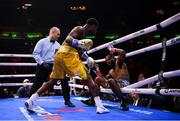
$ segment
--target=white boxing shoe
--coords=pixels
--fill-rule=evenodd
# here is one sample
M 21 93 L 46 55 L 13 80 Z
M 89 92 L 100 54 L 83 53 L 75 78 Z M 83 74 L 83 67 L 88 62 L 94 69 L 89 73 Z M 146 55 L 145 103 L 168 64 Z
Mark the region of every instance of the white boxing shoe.
M 101 114 L 111 112 L 103 106 L 101 107 L 97 107 L 96 113 L 99 114 Z
M 34 102 L 28 99 L 28 100 L 25 101 L 25 107 L 26 107 L 28 111 L 33 111 L 34 106 Z

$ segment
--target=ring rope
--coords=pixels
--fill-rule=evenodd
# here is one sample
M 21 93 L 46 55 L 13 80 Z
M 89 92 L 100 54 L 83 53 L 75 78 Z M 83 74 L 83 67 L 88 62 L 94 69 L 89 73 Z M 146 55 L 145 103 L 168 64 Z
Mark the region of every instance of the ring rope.
M 166 27 L 173 23 L 175 23 L 175 22 L 180 20 L 180 13 L 177 14 L 165 20 L 158 24 L 156 24 L 152 26 L 146 28 L 130 34 L 120 38 L 107 43 L 103 44 L 92 49 L 88 51 L 87 50 L 87 54 L 89 54 L 100 50 L 108 47 L 109 46 L 115 45 L 126 41 L 142 35 L 158 30 Z
M 132 51 L 134 52 L 127 53 L 126 57 L 129 57 L 139 54 L 150 51 L 160 49 L 162 48 L 162 43 L 157 43 L 159 44 L 152 45 L 138 50 Z M 166 45 L 169 46 L 170 46 L 180 43 L 180 36 L 178 37 L 176 37 L 171 39 L 166 42 Z
M 126 57 L 129 57 L 140 54 L 151 51 L 159 49 L 163 48 L 162 47 L 162 43 L 157 43 L 159 44 L 152 45 L 141 49 L 130 52 L 126 54 Z M 168 46 L 170 46 L 180 43 L 180 37 L 177 37 L 173 38 L 167 41 L 166 44 Z M 99 59 L 94 61 L 98 63 L 99 62 L 103 62 L 106 60 L 104 59 Z
M 28 85 L 26 86 L 30 86 L 34 83 L 0 83 L 0 87 L 3 86 L 23 86 Z
M 125 88 L 121 88 L 121 92 L 124 93 L 130 93 L 139 94 L 154 95 L 156 94 L 156 89 L 152 89 L 140 88 L 129 88 L 123 87 Z M 168 95 L 166 96 L 170 95 L 169 96 L 171 95 L 176 96 L 180 96 L 180 89 L 160 89 L 159 92 L 161 95 Z M 106 89 L 101 87 L 100 90 L 100 92 L 107 93 L 111 93 L 111 94 L 113 93 L 111 89 Z M 78 88 L 82 89 L 83 88 L 83 85 L 75 84 L 68 84 L 72 87 Z M 84 88 L 88 90 L 88 88 L 86 85 Z M 57 87 L 54 88 L 58 89 Z M 59 88 L 60 90 L 60 87 Z
M 0 63 L 0 66 L 37 66 L 37 63 Z
M 16 74 L 14 75 L 0 75 L 0 78 L 10 78 L 23 77 L 35 77 L 35 74 Z
M 127 93 L 140 94 L 155 95 L 156 93 L 156 89 L 151 89 L 141 88 L 139 89 L 135 88 L 137 89 L 129 88 L 121 88 L 122 93 Z M 180 89 L 160 89 L 160 92 L 158 92 L 162 95 L 170 96 L 171 95 L 176 96 L 180 96 Z M 3 87 L 8 86 L 8 87 L 11 86 L 23 86 L 28 85 L 26 86 L 30 86 L 34 83 L 0 83 L 0 87 L 3 86 Z M 112 94 L 113 93 L 111 89 L 106 89 L 101 87 L 100 90 L 100 92 L 104 93 L 108 93 Z M 83 85 L 75 84 L 69 84 L 71 88 L 72 87 L 78 88 L 82 89 L 83 87 Z M 54 88 L 55 90 L 60 89 L 62 89 L 61 86 L 54 86 Z M 85 87 L 88 91 L 88 87 L 86 86 Z
M 158 80 L 158 75 L 154 75 L 156 76 L 153 76 L 142 81 L 138 82 L 135 83 L 125 87 L 126 88 L 137 88 L 145 85 L 153 82 Z M 174 70 L 176 71 L 172 71 L 166 72 L 163 74 L 164 78 L 168 78 L 180 76 L 180 70 Z M 23 77 L 21 76 L 26 77 L 27 77 L 27 75 L 23 76 L 24 75 L 14 75 L 12 76 L 11 74 L 11 76 L 16 78 L 17 77 Z M 31 74 L 30 76 L 35 76 L 35 74 Z M 6 76 L 8 75 L 4 75 L 4 79 Z
M 145 85 L 153 82 L 158 80 L 158 75 L 154 75 L 156 76 L 153 76 L 142 81 L 137 82 L 128 86 L 125 87 L 127 88 L 137 88 Z M 164 72 L 163 75 L 164 78 L 168 78 L 180 76 L 180 70 L 176 70 L 174 71 Z
M 28 58 L 32 58 L 33 57 L 32 54 L 0 54 L 0 57 L 19 57 Z
M 126 57 L 130 57 L 138 54 L 144 53 L 149 51 L 156 50 L 162 48 L 162 44 L 160 43 L 153 45 L 137 50 L 130 52 L 126 54 Z M 38 64 L 34 63 L 0 63 L 0 66 L 35 66 Z M 180 43 L 180 37 L 177 37 L 173 38 L 167 41 L 166 44 L 168 46 L 170 46 Z M 106 61 L 104 60 L 106 59 L 104 59 L 99 59 L 94 61 L 97 63 Z M 24 57 L 22 56 L 21 56 L 20 53 L 18 57 Z M 86 63 L 85 61 L 84 63 Z
M 153 82 L 158 80 L 158 75 L 155 75 L 155 76 L 148 78 L 144 80 L 130 85 L 123 88 L 122 89 L 121 87 L 122 93 L 130 93 L 145 94 L 149 95 L 150 94 L 157 94 L 157 90 L 155 89 L 142 89 L 144 88 L 139 89 L 136 87 L 140 87 L 142 86 Z M 180 96 L 180 89 L 159 89 L 159 94 L 164 95 L 169 95 Z M 164 77 L 167 78 L 173 77 L 180 76 L 180 70 L 176 70 L 174 71 L 166 72 L 164 73 Z M 17 86 L 28 85 L 32 85 L 32 83 L 23 84 L 21 83 L 1 83 L 0 86 Z M 79 88 L 84 89 L 82 88 L 88 89 L 88 87 L 83 85 L 75 84 L 68 84 L 72 87 Z M 107 89 L 101 88 L 101 92 L 108 93 L 112 93 L 112 90 L 111 89 Z M 54 86 L 55 89 L 61 89 L 60 87 Z

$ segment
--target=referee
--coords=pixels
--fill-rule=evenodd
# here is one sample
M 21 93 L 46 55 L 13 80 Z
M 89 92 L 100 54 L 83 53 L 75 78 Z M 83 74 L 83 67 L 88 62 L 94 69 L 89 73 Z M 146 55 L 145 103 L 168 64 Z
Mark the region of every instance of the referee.
M 54 56 L 56 52 L 60 47 L 60 45 L 57 41 L 60 36 L 60 29 L 56 27 L 52 27 L 49 32 L 49 36 L 38 41 L 34 49 L 33 53 L 33 57 L 35 60 L 37 64 L 35 76 L 35 80 L 31 88 L 30 92 L 30 96 L 34 93 L 41 87 L 44 82 L 48 81 L 50 73 L 51 73 L 53 67 L 54 61 Z M 69 88 L 68 81 L 61 81 L 62 86 L 63 94 L 65 100 L 65 104 L 71 107 L 74 107 L 74 104 L 71 103 L 70 100 Z M 66 82 L 68 83 L 63 83 Z

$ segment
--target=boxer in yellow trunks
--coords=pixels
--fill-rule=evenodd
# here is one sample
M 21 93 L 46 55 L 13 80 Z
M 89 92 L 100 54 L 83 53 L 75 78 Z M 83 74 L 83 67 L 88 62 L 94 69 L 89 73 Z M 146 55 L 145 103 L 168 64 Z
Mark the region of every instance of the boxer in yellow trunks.
M 102 105 L 99 95 L 99 92 L 98 87 L 94 82 L 92 79 L 91 75 L 89 74 L 87 69 L 81 60 L 85 61 L 89 59 L 88 55 L 84 52 L 91 48 L 93 44 L 92 40 L 83 38 L 87 35 L 95 35 L 98 27 L 98 22 L 95 18 L 91 18 L 87 20 L 85 25 L 83 26 L 78 26 L 73 28 L 56 54 L 54 60 L 54 64 L 52 72 L 50 76 L 50 80 L 47 82 L 34 94 L 25 102 L 25 105 L 30 111 L 33 106 L 33 104 L 41 93 L 45 91 L 54 85 L 59 79 L 62 80 L 65 78 L 66 74 L 71 77 L 78 76 L 83 79 L 88 86 L 89 90 L 94 98 L 97 107 L 96 112 L 97 114 L 106 113 L 110 111 Z
M 87 76 L 88 71 L 80 58 L 77 50 L 74 48 L 70 46 L 66 45 L 62 45 L 61 47 L 55 56 L 55 61 L 52 73 L 51 72 L 50 78 L 63 79 L 65 78 L 66 74 L 71 77 L 75 76 L 79 76 L 82 80 L 87 80 L 87 78 L 88 74 Z

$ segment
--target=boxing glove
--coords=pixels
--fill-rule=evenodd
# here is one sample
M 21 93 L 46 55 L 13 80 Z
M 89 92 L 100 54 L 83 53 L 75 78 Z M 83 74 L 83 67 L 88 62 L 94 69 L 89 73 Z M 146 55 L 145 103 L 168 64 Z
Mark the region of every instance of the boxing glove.
M 93 45 L 93 41 L 90 39 L 85 39 L 79 40 L 73 39 L 72 41 L 72 45 L 73 47 L 77 47 L 81 48 L 85 50 L 89 50 Z
M 116 48 L 113 47 L 113 45 L 109 46 L 108 45 L 108 49 L 111 54 L 115 53 L 116 49 Z
M 95 66 L 95 62 L 93 58 L 92 57 L 88 57 L 87 60 L 87 64 L 90 69 L 94 68 Z

